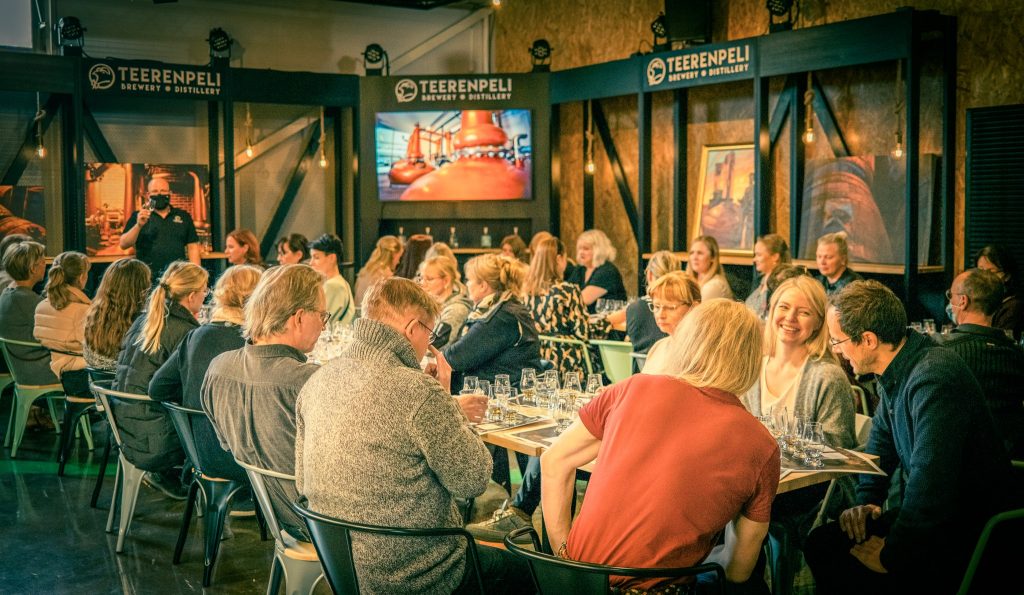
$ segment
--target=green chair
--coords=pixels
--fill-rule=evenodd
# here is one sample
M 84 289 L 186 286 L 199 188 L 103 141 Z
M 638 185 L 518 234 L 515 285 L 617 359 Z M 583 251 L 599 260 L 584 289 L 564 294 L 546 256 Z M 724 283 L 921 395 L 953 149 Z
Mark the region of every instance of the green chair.
M 632 344 L 627 341 L 595 340 L 591 340 L 591 344 L 598 346 L 601 356 L 605 373 L 612 384 L 625 379 L 632 375 Z
M 593 373 L 593 369 L 589 354 L 589 348 L 587 342 L 579 339 L 547 335 L 539 335 L 538 339 L 542 342 L 556 344 L 571 345 L 579 347 L 584 355 L 584 366 L 587 375 Z M 556 367 L 558 367 L 558 362 L 554 362 Z M 582 381 L 585 382 L 587 378 L 583 378 Z
M 998 513 L 991 517 L 982 530 L 958 590 L 957 594 L 1001 592 L 1007 585 L 1020 584 L 1014 564 L 1019 561 L 1020 543 L 1019 535 L 1024 528 L 1024 507 Z M 1012 460 L 1013 471 L 1019 476 L 1024 470 L 1024 461 Z
M 62 384 L 32 385 L 23 384 L 18 381 L 17 365 L 22 361 L 10 354 L 9 346 L 14 345 L 23 347 L 42 348 L 40 343 L 3 338 L 0 338 L 0 349 L 11 373 L 14 386 L 14 393 L 10 417 L 4 446 L 11 448 L 11 458 L 15 458 L 19 447 L 22 441 L 30 410 L 34 402 L 41 398 L 46 398 L 50 414 L 59 435 L 60 427 L 53 400 L 64 398 L 64 390 Z

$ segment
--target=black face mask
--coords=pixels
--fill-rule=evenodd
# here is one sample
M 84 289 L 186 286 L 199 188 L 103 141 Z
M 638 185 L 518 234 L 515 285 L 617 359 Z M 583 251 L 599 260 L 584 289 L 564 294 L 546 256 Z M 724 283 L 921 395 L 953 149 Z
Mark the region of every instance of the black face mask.
M 161 210 L 165 209 L 169 206 L 170 202 L 170 196 L 165 194 L 151 194 L 150 197 L 150 204 L 152 209 L 157 210 Z

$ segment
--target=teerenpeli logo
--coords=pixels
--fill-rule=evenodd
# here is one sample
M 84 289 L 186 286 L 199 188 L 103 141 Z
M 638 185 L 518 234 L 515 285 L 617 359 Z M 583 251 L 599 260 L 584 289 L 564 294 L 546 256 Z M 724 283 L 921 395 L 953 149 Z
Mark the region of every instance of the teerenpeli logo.
M 115 71 L 107 64 L 100 63 L 92 66 L 87 74 L 90 82 L 92 90 L 105 90 L 111 88 L 115 83 Z
M 414 80 L 408 79 L 401 79 L 396 85 L 394 90 L 397 101 L 400 103 L 410 102 L 416 99 L 418 92 L 418 87 Z
M 660 84 L 665 78 L 667 71 L 666 64 L 662 58 L 654 58 L 648 65 L 646 71 L 647 80 L 649 86 L 654 86 Z

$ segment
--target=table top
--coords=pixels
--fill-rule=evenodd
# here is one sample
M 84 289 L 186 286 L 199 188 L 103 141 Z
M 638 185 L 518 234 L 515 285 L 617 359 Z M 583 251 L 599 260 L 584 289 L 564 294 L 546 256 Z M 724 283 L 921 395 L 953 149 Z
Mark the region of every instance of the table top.
M 546 443 L 527 438 L 523 435 L 557 425 L 552 419 L 545 417 L 544 419 L 532 424 L 515 428 L 487 433 L 481 436 L 482 440 L 487 443 L 531 456 L 540 456 L 548 447 Z M 842 472 L 822 471 L 799 472 L 795 471 L 789 473 L 780 480 L 777 492 L 779 494 L 830 481 L 851 474 Z M 516 408 L 526 415 L 537 416 L 535 415 L 547 416 L 547 409 L 521 406 Z M 580 467 L 581 470 L 593 472 L 597 465 L 596 460 Z M 874 455 L 868 455 L 876 459 Z

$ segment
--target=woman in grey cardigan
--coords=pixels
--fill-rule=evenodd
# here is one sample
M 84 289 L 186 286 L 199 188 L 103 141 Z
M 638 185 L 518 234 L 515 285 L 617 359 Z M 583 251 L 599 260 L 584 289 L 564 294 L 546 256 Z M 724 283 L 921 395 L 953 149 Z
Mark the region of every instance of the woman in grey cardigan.
M 792 415 L 800 416 L 806 421 L 820 422 L 827 444 L 852 449 L 856 444 L 854 399 L 851 386 L 831 351 L 827 327 L 824 323 L 827 299 L 821 285 L 807 275 L 785 281 L 773 294 L 765 332 L 763 365 L 759 381 L 742 397 L 745 407 L 756 416 L 778 413 L 784 408 Z

